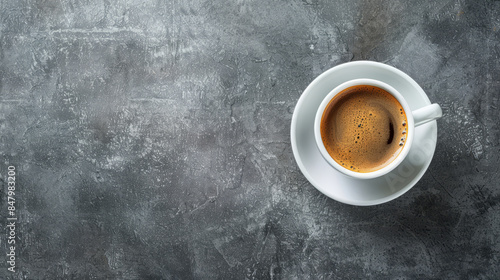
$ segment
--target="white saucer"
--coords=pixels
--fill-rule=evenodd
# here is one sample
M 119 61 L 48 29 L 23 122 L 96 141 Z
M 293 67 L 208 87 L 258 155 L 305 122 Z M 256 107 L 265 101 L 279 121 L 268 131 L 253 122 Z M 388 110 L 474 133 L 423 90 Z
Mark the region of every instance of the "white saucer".
M 293 114 L 291 126 L 291 142 L 294 156 L 299 167 L 304 175 L 314 187 L 327 196 L 336 200 L 347 204 L 364 206 L 380 204 L 394 199 L 402 195 L 415 185 L 425 172 L 430 164 L 435 150 L 437 139 L 437 125 L 435 121 L 416 127 L 413 144 L 409 153 L 402 164 L 385 176 L 373 179 L 362 180 L 352 178 L 340 173 L 328 164 L 321 155 L 316 145 L 313 128 L 316 111 L 324 97 L 335 87 L 346 81 L 359 78 L 366 78 L 377 79 L 390 85 L 400 92 L 406 100 L 412 111 L 431 104 L 430 100 L 420 86 L 406 74 L 395 68 L 381 63 L 368 61 L 357 61 L 343 64 L 332 68 L 317 77 L 305 90 L 298 101 Z

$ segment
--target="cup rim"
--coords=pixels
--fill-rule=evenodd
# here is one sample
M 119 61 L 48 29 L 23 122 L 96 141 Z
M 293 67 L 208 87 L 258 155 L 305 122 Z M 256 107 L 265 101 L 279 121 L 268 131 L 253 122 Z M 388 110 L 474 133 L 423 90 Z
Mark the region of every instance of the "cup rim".
M 336 87 L 325 96 L 317 110 L 314 125 L 314 131 L 316 143 L 322 157 L 333 167 L 338 171 L 347 176 L 359 179 L 372 179 L 386 175 L 400 165 L 409 152 L 412 145 L 415 128 L 412 112 L 408 104 L 402 95 L 394 88 L 388 84 L 378 80 L 365 78 L 360 78 L 347 81 Z M 374 171 L 363 173 L 352 171 L 338 164 L 328 153 L 322 141 L 320 125 L 324 110 L 329 103 L 335 96 L 348 87 L 356 86 L 358 85 L 369 85 L 378 87 L 384 89 L 397 99 L 397 100 L 401 105 L 407 116 L 407 127 L 408 131 L 405 145 L 399 154 L 391 163 L 380 169 Z

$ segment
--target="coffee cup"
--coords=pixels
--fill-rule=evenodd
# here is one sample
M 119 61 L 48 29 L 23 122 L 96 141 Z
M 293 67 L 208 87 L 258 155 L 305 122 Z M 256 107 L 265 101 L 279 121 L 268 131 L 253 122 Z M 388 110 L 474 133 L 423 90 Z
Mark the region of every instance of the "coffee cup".
M 355 79 L 343 83 L 332 90 L 323 100 L 318 108 L 314 123 L 314 133 L 317 146 L 323 158 L 333 167 L 344 175 L 358 179 L 370 179 L 384 176 L 402 163 L 411 148 L 415 132 L 415 127 L 442 117 L 442 110 L 438 104 L 432 104 L 412 111 L 403 96 L 389 84 L 373 79 Z

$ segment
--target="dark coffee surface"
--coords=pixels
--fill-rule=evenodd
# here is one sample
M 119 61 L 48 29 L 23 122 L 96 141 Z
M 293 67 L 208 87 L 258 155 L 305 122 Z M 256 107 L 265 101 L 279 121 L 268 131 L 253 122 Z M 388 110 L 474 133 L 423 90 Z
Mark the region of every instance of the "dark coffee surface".
M 323 114 L 321 125 L 321 133 L 324 144 L 328 152 L 337 163 L 351 170 L 358 172 L 371 172 L 382 168 L 394 160 L 404 147 L 406 136 L 406 128 L 407 117 L 400 103 L 389 92 L 374 86 L 362 85 L 347 88 L 330 101 Z

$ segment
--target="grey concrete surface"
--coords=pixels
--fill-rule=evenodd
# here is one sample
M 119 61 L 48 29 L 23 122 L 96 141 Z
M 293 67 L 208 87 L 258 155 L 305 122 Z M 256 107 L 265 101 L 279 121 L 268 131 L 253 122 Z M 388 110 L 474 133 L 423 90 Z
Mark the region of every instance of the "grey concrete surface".
M 500 1 L 357 1 L 339 0 L 245 1 L 108 1 L 0 0 L 0 178 L 2 183 L 0 214 L 2 228 L 0 274 L 1 279 L 498 279 L 500 272 L 500 126 Z M 421 85 L 432 101 L 441 104 L 445 115 L 438 123 L 438 141 L 435 156 L 427 173 L 411 191 L 394 201 L 374 207 L 357 207 L 341 204 L 322 195 L 302 175 L 291 152 L 289 129 L 295 104 L 306 86 L 324 70 L 348 61 L 363 59 L 383 62 L 405 71 Z M 14 274 L 8 270 L 8 166 L 16 167 L 16 266 Z

